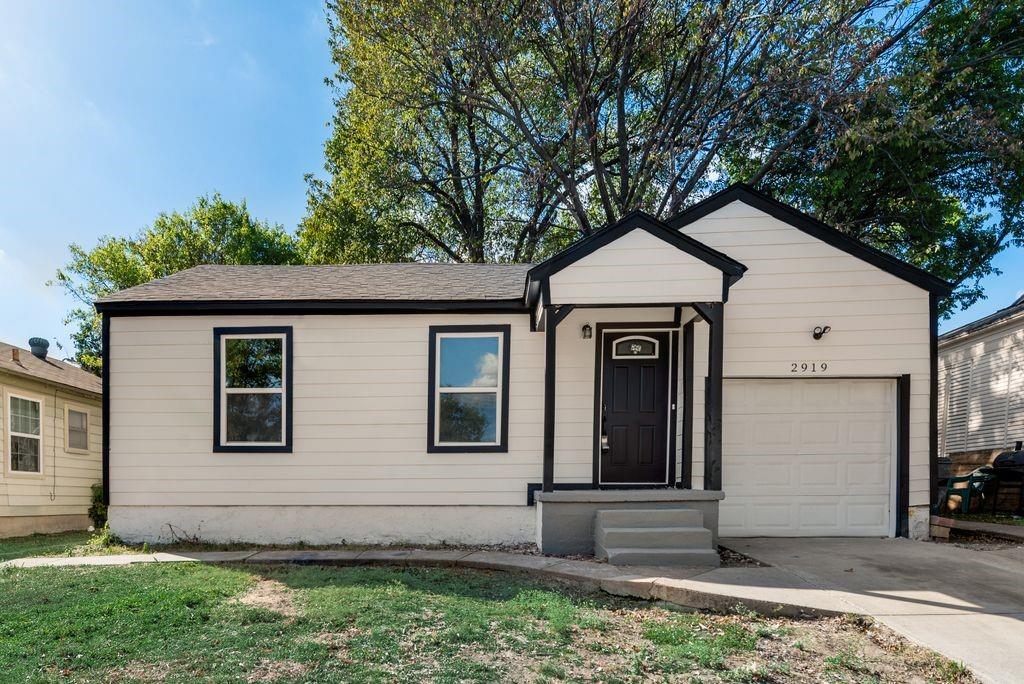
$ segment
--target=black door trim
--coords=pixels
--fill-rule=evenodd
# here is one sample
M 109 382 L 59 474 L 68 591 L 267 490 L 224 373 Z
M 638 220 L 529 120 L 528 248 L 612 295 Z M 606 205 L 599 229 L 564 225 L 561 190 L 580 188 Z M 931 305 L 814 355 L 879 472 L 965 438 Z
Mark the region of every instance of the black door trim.
M 676 425 L 676 409 L 678 382 L 674 381 L 677 363 L 678 335 L 669 334 L 669 423 L 667 427 L 666 442 L 668 471 L 666 482 L 660 483 L 623 485 L 614 483 L 604 484 L 600 483 L 600 428 L 604 335 L 605 331 L 624 332 L 642 332 L 646 330 L 667 331 L 679 330 L 680 325 L 678 321 L 596 323 L 595 328 L 594 400 L 593 418 L 592 489 L 630 488 L 661 488 L 674 486 L 675 472 L 674 436 Z

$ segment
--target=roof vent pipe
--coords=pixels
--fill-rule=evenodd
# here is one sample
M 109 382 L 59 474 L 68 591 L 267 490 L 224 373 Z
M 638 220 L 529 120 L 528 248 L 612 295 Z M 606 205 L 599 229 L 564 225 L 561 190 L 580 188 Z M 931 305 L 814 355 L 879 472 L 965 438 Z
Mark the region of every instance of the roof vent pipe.
M 34 337 L 29 340 L 30 350 L 33 355 L 42 360 L 46 360 L 49 343 L 45 338 Z

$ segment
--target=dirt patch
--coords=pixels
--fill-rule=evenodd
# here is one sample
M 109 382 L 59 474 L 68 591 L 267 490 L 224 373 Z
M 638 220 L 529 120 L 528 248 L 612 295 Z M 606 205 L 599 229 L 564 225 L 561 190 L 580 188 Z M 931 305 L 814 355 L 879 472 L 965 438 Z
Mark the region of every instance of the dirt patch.
M 956 529 L 952 529 L 947 543 L 962 548 L 978 550 L 1004 550 L 1020 548 L 1024 547 L 1024 542 L 984 533 Z
M 330 652 L 331 656 L 338 659 L 344 663 L 351 664 L 353 661 L 350 655 L 349 641 L 364 632 L 358 628 L 352 627 L 341 632 L 333 632 L 327 631 L 318 633 L 311 638 L 313 642 L 327 646 Z
M 293 596 L 291 590 L 279 581 L 265 578 L 261 578 L 250 590 L 236 600 L 243 605 L 265 609 L 292 618 L 298 616 L 298 610 L 294 603 Z
M 272 682 L 284 679 L 293 679 L 301 676 L 309 669 L 307 665 L 293 661 L 277 661 L 265 659 L 258 664 L 254 670 L 247 675 L 246 681 L 251 683 L 262 682 Z
M 718 551 L 721 563 L 721 567 L 768 567 L 768 564 L 764 563 L 744 554 L 722 546 L 718 546 Z
M 108 670 L 105 676 L 105 681 L 112 682 L 164 682 L 175 670 L 171 663 L 165 662 L 154 662 L 133 661 Z

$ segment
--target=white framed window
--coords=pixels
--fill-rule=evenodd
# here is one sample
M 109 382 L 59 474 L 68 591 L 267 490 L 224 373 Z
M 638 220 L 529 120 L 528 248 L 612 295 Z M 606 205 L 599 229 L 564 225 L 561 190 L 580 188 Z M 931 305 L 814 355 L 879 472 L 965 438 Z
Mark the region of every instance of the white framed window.
M 8 453 L 8 468 L 11 473 L 41 474 L 43 469 L 42 420 L 43 416 L 43 399 L 12 393 L 7 394 Z
M 89 414 L 87 410 L 81 407 L 65 404 L 65 450 L 74 453 L 88 453 L 89 447 Z
M 507 452 L 509 351 L 510 325 L 488 326 L 431 326 L 430 331 L 430 394 L 428 400 L 428 452 Z
M 290 327 L 254 327 L 250 328 L 215 328 L 215 364 L 214 451 L 263 451 L 291 452 L 291 366 L 292 352 Z

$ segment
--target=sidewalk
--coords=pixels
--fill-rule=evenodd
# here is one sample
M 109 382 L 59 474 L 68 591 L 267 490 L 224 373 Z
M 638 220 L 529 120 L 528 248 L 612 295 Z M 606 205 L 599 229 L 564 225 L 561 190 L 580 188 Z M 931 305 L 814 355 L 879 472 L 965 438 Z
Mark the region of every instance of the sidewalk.
M 660 600 L 684 607 L 722 612 L 741 608 L 770 616 L 832 616 L 859 611 L 836 592 L 819 589 L 790 571 L 774 567 L 745 567 L 701 568 L 614 566 L 594 561 L 581 561 L 542 556 L 490 551 L 452 550 L 381 550 L 363 551 L 329 550 L 292 550 L 133 554 L 104 556 L 23 558 L 0 563 L 0 567 L 35 568 L 41 567 L 118 566 L 139 563 L 189 562 L 282 563 L 337 565 L 392 564 L 414 566 L 457 567 L 520 572 L 599 589 L 611 594 L 651 600 Z

